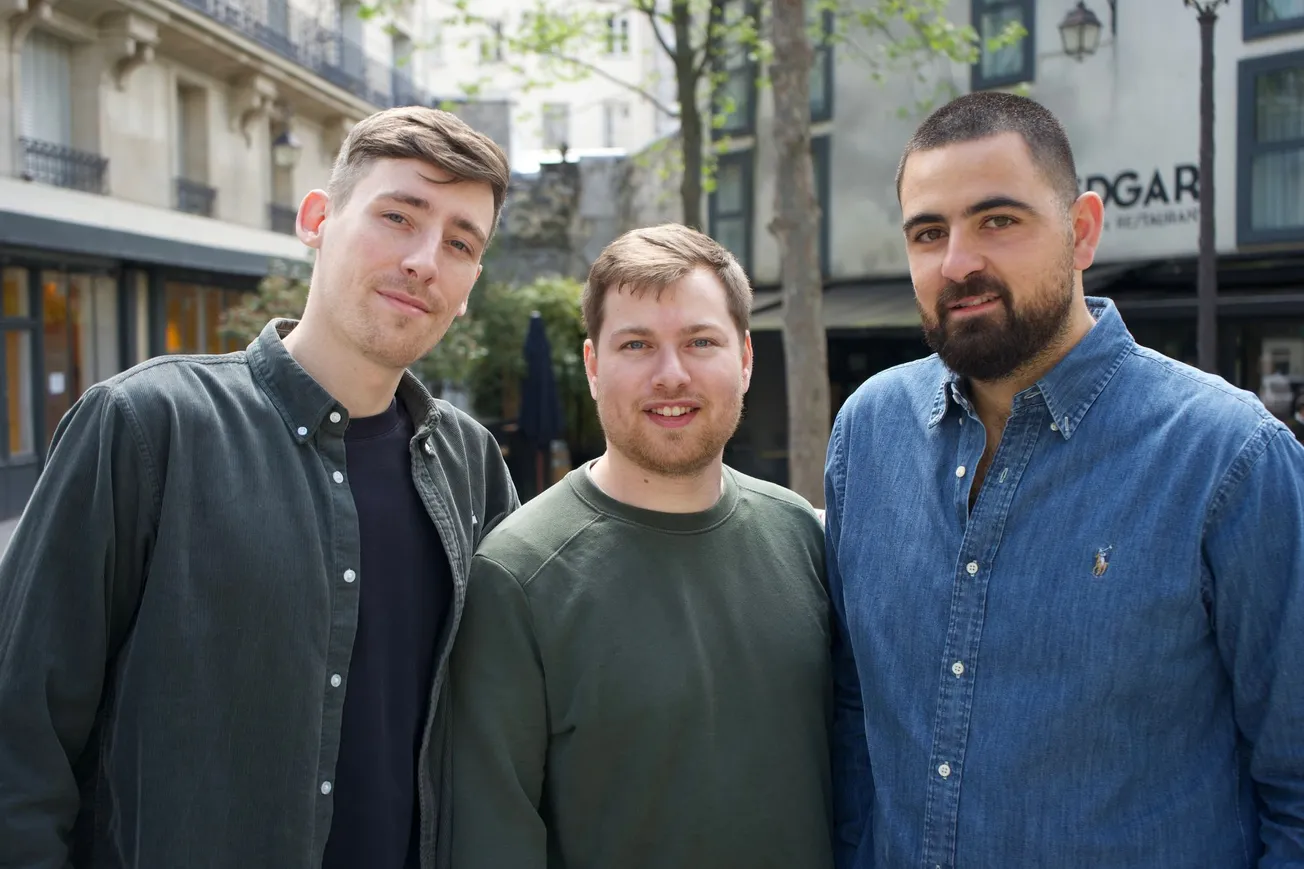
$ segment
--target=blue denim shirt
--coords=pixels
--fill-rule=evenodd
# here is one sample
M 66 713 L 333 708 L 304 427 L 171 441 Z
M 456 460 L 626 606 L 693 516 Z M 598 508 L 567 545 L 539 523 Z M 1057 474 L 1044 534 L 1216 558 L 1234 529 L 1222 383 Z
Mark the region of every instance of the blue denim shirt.
M 1215 869 L 1304 866 L 1304 448 L 1252 395 L 1135 344 L 1111 302 L 1088 299 L 1097 324 L 1070 354 L 1034 386 L 1019 393 L 972 513 L 968 507 L 971 480 L 985 446 L 985 430 L 959 382 L 935 356 L 882 372 L 860 387 L 838 414 L 830 443 L 826 478 L 828 571 L 837 618 L 834 780 L 840 869 L 1051 867 L 1058 869 Z

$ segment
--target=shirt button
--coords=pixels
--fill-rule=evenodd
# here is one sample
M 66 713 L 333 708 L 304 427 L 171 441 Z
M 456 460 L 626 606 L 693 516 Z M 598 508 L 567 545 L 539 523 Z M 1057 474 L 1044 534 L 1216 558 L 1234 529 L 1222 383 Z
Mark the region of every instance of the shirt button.
M 962 662 L 957 661 L 952 665 L 951 669 L 955 676 L 959 677 L 963 675 L 965 671 L 965 668 Z
M 343 473 L 337 471 L 332 474 L 333 479 L 337 484 L 343 482 L 344 478 Z
M 332 687 L 338 688 L 342 683 L 342 677 L 338 674 L 333 674 L 330 679 L 330 683 Z
M 1059 427 L 1056 423 L 1052 422 L 1049 428 L 1053 431 L 1059 431 Z
M 966 566 L 966 570 L 969 575 L 975 575 L 978 571 L 979 567 L 977 562 L 969 562 Z
M 332 788 L 332 784 L 328 781 L 323 781 L 320 788 L 322 794 L 327 795 L 331 792 Z
M 433 456 L 435 453 L 435 448 L 433 444 L 429 439 L 424 442 L 424 449 L 427 454 Z
M 962 465 L 956 468 L 955 475 L 959 478 L 964 477 L 966 473 L 966 468 Z
M 938 772 L 941 777 L 946 778 L 950 776 L 952 770 L 949 764 L 943 763 L 938 768 Z M 329 786 L 324 784 L 324 788 Z
M 301 437 L 308 435 L 308 428 L 301 426 L 297 428 L 296 433 Z
M 330 412 L 329 418 L 332 423 L 339 423 L 341 419 L 341 415 L 337 412 Z
M 356 577 L 356 572 L 352 569 L 347 569 L 343 575 L 344 581 L 347 583 L 352 583 Z

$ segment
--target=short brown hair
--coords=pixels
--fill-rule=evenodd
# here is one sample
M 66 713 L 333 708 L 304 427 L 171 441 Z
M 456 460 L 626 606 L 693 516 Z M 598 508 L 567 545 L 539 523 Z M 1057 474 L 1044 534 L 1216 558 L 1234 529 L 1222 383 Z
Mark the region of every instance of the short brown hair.
M 634 293 L 653 292 L 659 297 L 665 288 L 698 269 L 706 270 L 715 276 L 724 287 L 729 313 L 741 336 L 748 330 L 753 294 L 747 275 L 731 253 L 709 236 L 681 224 L 668 223 L 629 231 L 607 245 L 592 265 L 581 298 L 583 318 L 589 337 L 596 341 L 603 321 L 605 297 L 608 291 L 625 289 Z
M 327 189 L 331 200 L 342 206 L 347 201 L 356 185 L 375 161 L 382 159 L 418 159 L 442 169 L 458 181 L 486 183 L 491 187 L 494 199 L 493 225 L 489 229 L 490 238 L 496 230 L 510 181 L 510 166 L 507 156 L 496 143 L 449 112 L 421 106 L 405 106 L 374 113 L 355 125 L 344 140 L 333 166 Z

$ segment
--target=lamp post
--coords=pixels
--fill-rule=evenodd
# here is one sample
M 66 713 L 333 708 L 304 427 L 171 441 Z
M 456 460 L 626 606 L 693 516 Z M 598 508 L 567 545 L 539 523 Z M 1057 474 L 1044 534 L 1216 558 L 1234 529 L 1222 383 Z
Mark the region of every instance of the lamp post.
M 274 164 L 281 168 L 291 168 L 296 165 L 303 148 L 302 144 L 287 122 L 281 133 L 275 139 L 272 143 L 272 153 Z
M 1217 373 L 1217 273 L 1215 219 L 1213 67 L 1214 63 L 1214 26 L 1217 20 L 1216 10 L 1230 0 L 1182 0 L 1185 6 L 1195 9 L 1201 30 L 1199 184 L 1200 227 L 1197 278 L 1197 363 L 1199 368 L 1210 373 Z M 1079 61 L 1096 52 L 1100 42 L 1101 22 L 1083 1 L 1079 1 L 1059 26 L 1065 53 Z M 1116 0 L 1106 0 L 1110 8 L 1111 32 L 1116 34 Z
M 1197 363 L 1202 370 L 1212 373 L 1217 372 L 1217 268 L 1214 206 L 1215 202 L 1214 165 L 1214 106 L 1213 89 L 1214 49 L 1214 26 L 1217 20 L 1216 9 L 1229 0 L 1184 0 L 1184 5 L 1196 10 L 1201 32 L 1200 95 L 1199 196 L 1200 217 L 1198 270 L 1197 275 Z

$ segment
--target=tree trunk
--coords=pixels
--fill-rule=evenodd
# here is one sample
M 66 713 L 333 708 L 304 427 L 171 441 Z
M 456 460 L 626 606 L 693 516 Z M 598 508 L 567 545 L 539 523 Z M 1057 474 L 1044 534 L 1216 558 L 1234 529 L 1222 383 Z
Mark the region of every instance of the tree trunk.
M 689 0 L 674 0 L 671 9 L 675 39 L 673 60 L 675 68 L 680 118 L 680 128 L 683 171 L 680 187 L 684 224 L 696 229 L 703 229 L 702 213 L 703 139 L 702 118 L 698 94 L 699 75 L 696 63 L 697 53 L 692 37 L 693 27 L 693 12 Z
M 1217 347 L 1218 339 L 1217 316 L 1217 274 L 1215 216 L 1213 67 L 1214 63 L 1214 28 L 1217 18 L 1213 10 L 1214 3 L 1202 9 L 1198 17 L 1201 33 L 1199 187 L 1200 226 L 1197 283 L 1197 359 L 1199 368 L 1210 373 L 1218 373 Z
M 824 505 L 823 473 L 831 417 L 826 337 L 822 313 L 822 278 L 819 254 L 820 211 L 814 192 L 814 176 L 810 148 L 809 78 L 814 55 L 806 30 L 804 0 L 772 0 L 773 57 L 771 77 L 775 107 L 773 136 L 776 144 L 775 217 L 768 228 L 778 241 L 781 269 L 788 418 L 789 487 L 819 507 Z

